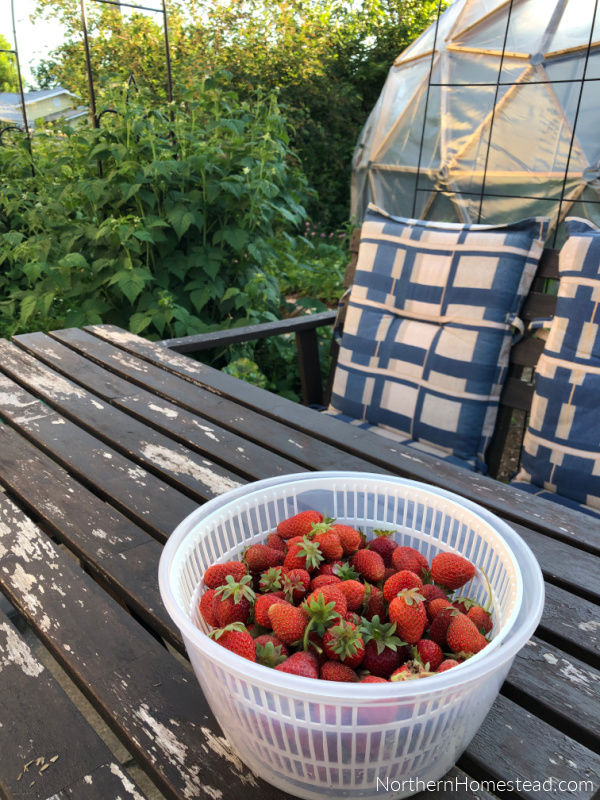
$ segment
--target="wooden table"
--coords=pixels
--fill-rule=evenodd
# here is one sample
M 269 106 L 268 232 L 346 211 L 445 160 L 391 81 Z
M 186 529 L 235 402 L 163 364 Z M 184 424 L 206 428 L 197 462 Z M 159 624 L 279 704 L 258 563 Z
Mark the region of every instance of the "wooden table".
M 0 587 L 45 646 L 167 797 L 260 800 L 284 796 L 248 771 L 224 740 L 193 675 L 164 643 L 184 654 L 181 638 L 161 604 L 156 574 L 162 545 L 181 519 L 207 500 L 245 482 L 291 472 L 337 469 L 390 473 L 430 482 L 474 500 L 503 515 L 531 546 L 544 572 L 548 600 L 539 630 L 520 654 L 489 716 L 451 775 L 459 784 L 421 797 L 591 798 L 600 783 L 600 522 L 442 463 L 285 400 L 109 325 L 17 337 L 0 343 L 0 481 L 6 492 L 0 496 Z M 0 618 L 0 797 L 101 800 L 145 797 L 5 617 Z M 466 780 L 512 781 L 511 792 L 501 785 L 478 788 Z

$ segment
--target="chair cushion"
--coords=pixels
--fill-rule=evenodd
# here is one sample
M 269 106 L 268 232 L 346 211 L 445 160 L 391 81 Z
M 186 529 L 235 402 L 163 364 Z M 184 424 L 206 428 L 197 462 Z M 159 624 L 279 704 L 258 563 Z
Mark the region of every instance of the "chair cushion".
M 329 409 L 406 435 L 412 442 L 435 447 L 484 469 L 484 453 L 494 428 L 500 392 L 504 383 L 514 327 L 521 325 L 517 315 L 529 290 L 546 239 L 548 219 L 534 218 L 497 226 L 427 222 L 392 217 L 370 205 L 363 224 L 355 280 L 351 291 Z
M 519 483 L 528 482 L 539 488 L 600 511 L 600 314 L 600 231 L 587 221 L 571 218 L 567 220 L 567 239 L 559 255 L 560 282 L 555 316 L 550 327 L 550 332 L 536 370 L 534 395 L 528 427 L 525 434 L 520 471 L 514 480 Z
M 358 420 L 343 414 L 327 409 L 324 413 L 333 416 L 337 419 L 353 425 L 355 427 L 370 431 L 391 441 L 397 442 L 422 452 L 427 453 L 437 458 L 472 471 L 476 471 L 476 466 L 475 459 L 468 461 L 462 460 L 446 450 L 420 442 L 416 442 L 406 435 L 397 431 L 390 430 L 382 426 L 373 425 L 363 420 Z

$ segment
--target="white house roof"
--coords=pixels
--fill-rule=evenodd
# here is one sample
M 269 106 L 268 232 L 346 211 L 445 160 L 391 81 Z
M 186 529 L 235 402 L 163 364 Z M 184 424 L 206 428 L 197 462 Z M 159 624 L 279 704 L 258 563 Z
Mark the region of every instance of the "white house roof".
M 72 97 L 77 97 L 73 93 L 62 87 L 54 87 L 56 88 L 33 91 L 24 93 L 25 103 L 26 106 L 45 99 L 66 94 Z M 8 92 L 0 92 L 0 111 L 5 107 L 21 108 L 21 98 L 20 93 Z

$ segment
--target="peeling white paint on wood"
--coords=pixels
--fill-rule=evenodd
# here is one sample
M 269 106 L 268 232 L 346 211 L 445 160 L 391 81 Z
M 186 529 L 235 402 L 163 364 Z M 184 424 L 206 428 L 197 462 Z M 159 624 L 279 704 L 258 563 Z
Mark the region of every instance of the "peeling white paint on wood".
M 138 793 L 134 784 L 120 768 L 116 763 L 110 763 L 110 772 L 117 777 L 121 782 L 125 790 L 130 793 L 133 800 L 144 800 L 143 796 Z
M 144 373 L 148 371 L 148 365 L 139 359 L 123 352 L 119 352 L 112 355 L 112 359 L 121 365 L 131 370 Z
M 39 676 L 44 670 L 43 665 L 36 660 L 27 646 L 7 622 L 0 624 L 0 631 L 6 638 L 4 642 L 0 641 L 0 673 L 4 667 L 14 664 L 19 667 L 27 675 L 33 677 Z
M 600 621 L 594 620 L 588 620 L 590 621 L 579 623 L 578 628 L 586 632 L 594 632 L 600 628 Z
M 218 756 L 226 759 L 233 767 L 244 784 L 248 784 L 254 786 L 258 786 L 256 779 L 253 773 L 245 766 L 228 741 L 225 737 L 216 735 L 207 726 L 200 729 L 206 738 L 208 747 Z
M 86 783 L 91 785 L 93 782 L 92 776 L 90 775 L 86 775 L 85 777 L 84 775 L 84 780 Z
M 148 473 L 143 468 L 139 467 L 127 467 L 127 472 L 130 477 L 135 480 L 148 477 Z M 141 483 L 142 486 L 145 486 L 145 483 Z
M 150 410 L 158 412 L 171 419 L 178 418 L 179 412 L 173 409 L 166 407 L 160 406 L 151 402 L 148 406 Z
M 66 424 L 66 421 L 64 419 L 58 418 L 60 419 L 53 420 L 52 423 L 54 425 L 61 425 Z
M 291 439 L 288 439 L 288 442 L 293 445 L 301 449 L 304 449 L 304 446 L 295 441 Z
M 142 454 L 160 468 L 178 475 L 191 477 L 201 482 L 216 494 L 220 494 L 242 485 L 241 483 L 215 472 L 211 469 L 200 466 L 182 453 L 172 450 L 165 446 L 141 442 Z M 210 462 L 204 461 L 204 463 L 214 467 Z
M 92 398 L 90 398 L 90 401 L 93 406 L 100 410 L 104 410 L 105 406 L 99 402 Z

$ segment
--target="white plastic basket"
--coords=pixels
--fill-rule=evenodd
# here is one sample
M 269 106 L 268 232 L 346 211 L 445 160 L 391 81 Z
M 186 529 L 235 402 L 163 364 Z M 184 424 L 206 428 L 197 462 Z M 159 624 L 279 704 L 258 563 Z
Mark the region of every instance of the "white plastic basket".
M 393 783 L 395 799 L 415 793 L 409 779 L 438 780 L 454 765 L 488 712 L 516 654 L 534 630 L 542 613 L 544 592 L 542 574 L 531 551 L 511 528 L 488 511 L 451 493 L 401 478 L 354 472 L 322 472 L 284 476 L 249 484 L 210 501 L 183 521 L 169 539 L 160 562 L 159 581 L 164 604 L 181 631 L 197 677 L 219 723 L 245 763 L 266 781 L 301 798 L 376 798 Z M 429 679 L 383 684 L 345 684 L 305 679 L 256 665 L 230 652 L 206 636 L 207 627 L 197 609 L 204 571 L 213 563 L 237 559 L 249 544 L 263 540 L 283 519 L 310 507 L 364 530 L 370 539 L 375 528 L 393 528 L 397 543 L 418 548 L 430 560 L 439 552 L 459 552 L 478 566 L 473 582 L 459 591 L 487 604 L 489 597 L 483 569 L 491 585 L 495 638 L 484 650 L 460 666 Z

